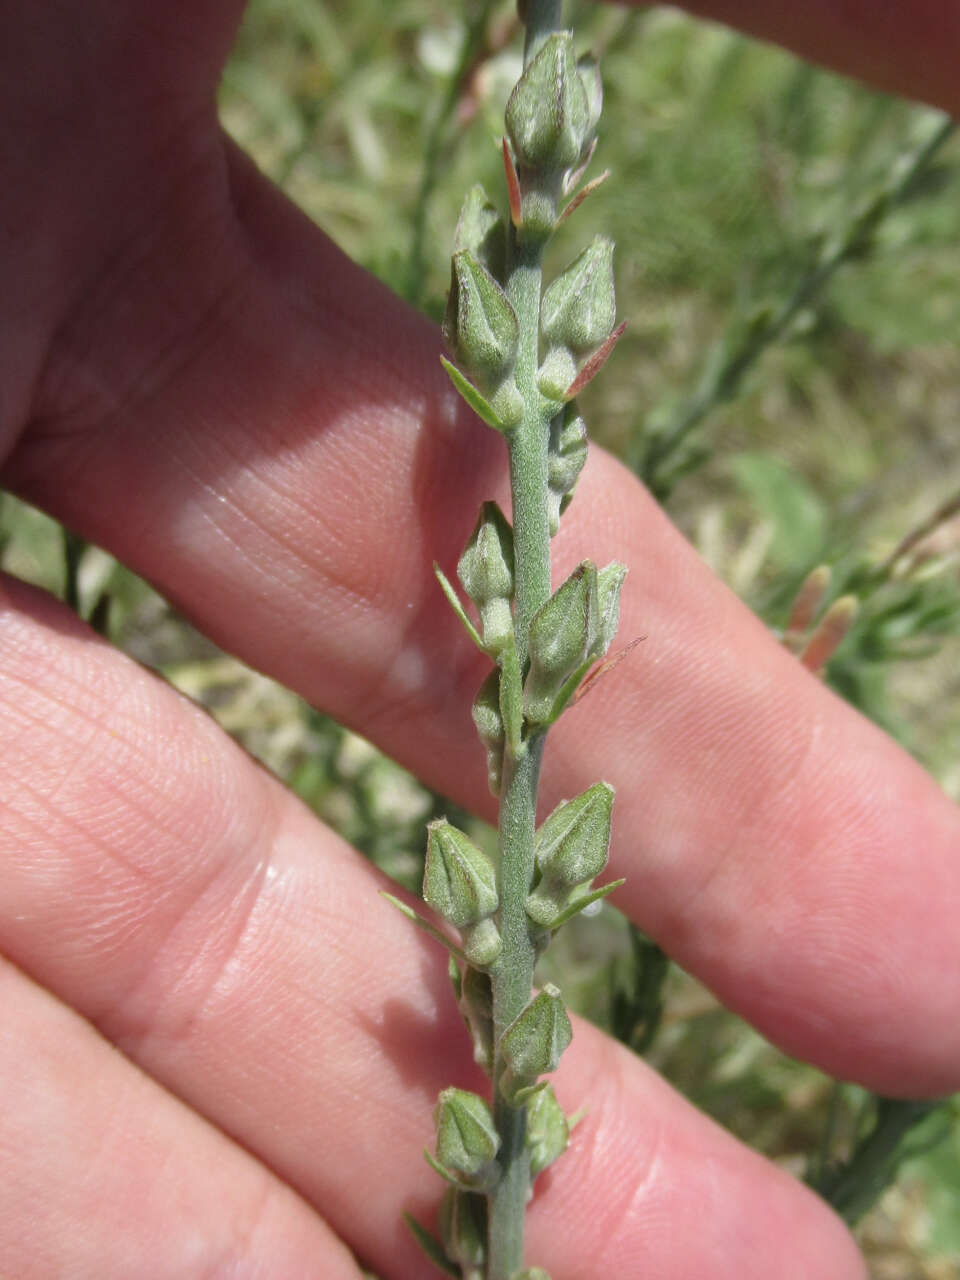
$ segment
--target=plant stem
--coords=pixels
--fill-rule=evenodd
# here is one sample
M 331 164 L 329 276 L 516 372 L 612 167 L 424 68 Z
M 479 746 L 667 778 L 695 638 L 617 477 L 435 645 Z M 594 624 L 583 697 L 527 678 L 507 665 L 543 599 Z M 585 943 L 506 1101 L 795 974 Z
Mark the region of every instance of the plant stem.
M 508 437 L 515 558 L 515 632 L 517 655 L 521 671 L 526 663 L 530 620 L 550 596 L 550 540 L 547 474 L 549 417 L 537 384 L 543 241 L 524 239 L 512 228 L 506 293 L 518 317 L 520 338 L 514 379 L 525 404 L 521 421 Z M 502 943 L 501 955 L 491 974 L 495 1043 L 530 1001 L 536 957 L 524 906 L 534 877 L 534 839 L 539 775 L 545 738 L 541 732 L 505 752 L 499 824 L 501 903 L 498 922 Z M 489 1200 L 487 1280 L 506 1280 L 523 1265 L 523 1226 L 530 1186 L 529 1153 L 526 1148 L 526 1109 L 506 1103 L 499 1088 L 506 1065 L 497 1051 L 493 1071 L 495 1123 L 500 1136 L 500 1179 Z M 523 15 L 526 23 L 525 64 L 533 57 L 545 37 L 560 26 L 560 0 L 529 0 Z
M 561 23 L 562 0 L 522 0 L 520 7 L 521 16 L 525 25 L 524 66 L 528 64 L 539 49 L 544 40 L 554 31 L 560 29 Z
M 517 756 L 506 753 L 500 818 L 501 876 L 501 908 L 499 922 L 503 951 L 491 974 L 494 1018 L 494 1043 L 530 1000 L 536 958 L 524 908 L 533 877 L 536 798 L 544 740 L 543 735 L 523 746 Z M 505 1280 L 522 1266 L 524 1220 L 530 1183 L 529 1154 L 525 1147 L 526 1108 L 508 1105 L 498 1088 L 506 1066 L 500 1054 L 496 1054 L 493 1073 L 495 1122 L 501 1141 L 501 1177 L 489 1201 L 488 1280 Z

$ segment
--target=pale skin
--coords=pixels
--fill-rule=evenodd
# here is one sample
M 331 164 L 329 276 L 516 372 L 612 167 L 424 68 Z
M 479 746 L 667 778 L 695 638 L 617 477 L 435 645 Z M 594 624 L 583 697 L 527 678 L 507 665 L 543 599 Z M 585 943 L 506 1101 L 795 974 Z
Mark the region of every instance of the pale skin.
M 344 258 L 218 132 L 212 93 L 242 10 L 240 0 L 49 0 L 40 6 L 0 0 L 0 435 L 4 482 L 148 576 L 214 639 L 358 729 L 439 789 L 489 815 L 483 763 L 466 710 L 484 671 L 444 605 L 429 565 L 454 561 L 482 499 L 506 493 L 503 445 L 450 396 L 435 330 Z M 187 702 L 94 636 L 55 601 L 6 579 L 0 612 L 0 952 L 0 1271 L 14 1277 L 359 1277 L 347 1243 L 387 1280 L 420 1278 L 424 1267 L 400 1220 L 403 1210 L 429 1217 L 439 1186 L 421 1158 L 438 1089 L 475 1080 L 441 955 L 378 897 L 379 877 Z M 886 1093 L 931 1097 L 960 1088 L 960 821 L 935 784 L 885 737 L 821 687 L 705 569 L 630 474 L 596 448 L 556 545 L 557 574 L 584 555 L 631 565 L 619 638 L 648 637 L 551 735 L 545 803 L 606 777 L 618 790 L 611 873 L 629 877 L 617 903 L 726 1002 L 787 1051 Z M 695 1112 L 638 1059 L 581 1024 L 555 1080 L 562 1103 L 591 1112 L 529 1213 L 528 1256 L 561 1280 L 606 1275 L 723 1280 L 861 1280 L 866 1270 L 847 1231 L 813 1196 Z M 950 2 L 867 3 L 702 3 L 695 7 L 954 111 L 960 20 Z

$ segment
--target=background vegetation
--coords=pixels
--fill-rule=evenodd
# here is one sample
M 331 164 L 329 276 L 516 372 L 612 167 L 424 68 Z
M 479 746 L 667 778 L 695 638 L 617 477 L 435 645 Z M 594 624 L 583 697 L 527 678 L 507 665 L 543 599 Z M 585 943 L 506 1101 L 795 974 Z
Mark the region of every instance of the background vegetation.
M 640 471 L 711 566 L 774 627 L 780 627 L 803 575 L 822 561 L 834 566 L 833 596 L 851 590 L 860 600 L 859 619 L 826 673 L 836 688 L 898 737 L 960 798 L 960 432 L 960 285 L 960 144 L 935 113 L 880 95 L 666 8 L 629 11 L 576 3 L 578 38 L 602 52 L 607 94 L 600 157 L 617 177 L 578 214 L 581 242 L 591 220 L 618 240 L 618 306 L 630 329 L 586 408 L 593 433 Z M 497 150 L 505 96 L 519 69 L 512 4 L 440 0 L 253 0 L 221 94 L 225 124 L 263 166 L 350 254 L 435 317 L 443 311 L 451 236 L 463 191 L 479 177 L 492 193 L 502 185 Z M 899 1176 L 861 1220 L 859 1232 L 877 1280 L 950 1280 L 960 1265 L 960 1132 L 955 1103 L 924 1114 L 889 1108 L 780 1055 L 605 907 L 600 918 L 566 929 L 549 956 L 572 1006 L 631 1041 L 685 1093 L 747 1141 L 802 1176 L 813 1176 L 855 1218 L 900 1165 Z M 80 544 L 7 496 L 0 510 L 4 567 L 66 596 L 113 639 L 196 699 L 372 859 L 411 888 L 418 884 L 426 820 L 449 807 L 364 743 L 202 640 L 153 592 L 99 550 Z M 877 1153 L 888 1135 L 904 1133 L 901 1147 Z M 861 1160 L 844 1183 L 843 1161 Z

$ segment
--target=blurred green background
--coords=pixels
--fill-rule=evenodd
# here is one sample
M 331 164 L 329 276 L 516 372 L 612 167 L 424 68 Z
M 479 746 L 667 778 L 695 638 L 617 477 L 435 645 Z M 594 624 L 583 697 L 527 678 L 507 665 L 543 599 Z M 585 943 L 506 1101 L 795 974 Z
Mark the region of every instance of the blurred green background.
M 774 627 L 782 627 L 798 584 L 820 562 L 834 567 L 831 597 L 851 591 L 861 603 L 858 620 L 826 672 L 833 686 L 897 737 L 960 798 L 960 432 L 960 145 L 935 112 L 876 93 L 668 8 L 631 10 L 572 4 L 578 43 L 602 54 L 606 100 L 595 170 L 613 175 L 559 235 L 552 261 L 561 266 L 596 229 L 616 237 L 619 311 L 628 334 L 582 404 L 593 435 L 638 469 L 709 564 Z M 223 122 L 265 169 L 350 254 L 435 318 L 443 312 L 448 254 L 462 193 L 478 179 L 499 201 L 503 177 L 497 147 L 505 98 L 520 68 L 513 4 L 439 0 L 253 0 L 222 89 Z M 198 701 L 374 861 L 411 888 L 418 882 L 426 820 L 451 808 L 363 742 L 203 640 L 146 586 L 100 551 L 67 537 L 47 519 L 4 496 L 0 512 L 4 567 L 66 596 L 114 640 Z M 573 1006 L 635 1043 L 679 1088 L 736 1133 L 800 1176 L 819 1172 L 824 1184 L 891 1119 L 873 1100 L 779 1054 L 606 909 L 566 930 L 547 959 Z M 960 1273 L 960 1132 L 954 1103 L 913 1125 L 894 1159 L 869 1165 L 888 1186 L 857 1228 L 876 1280 L 948 1280 Z

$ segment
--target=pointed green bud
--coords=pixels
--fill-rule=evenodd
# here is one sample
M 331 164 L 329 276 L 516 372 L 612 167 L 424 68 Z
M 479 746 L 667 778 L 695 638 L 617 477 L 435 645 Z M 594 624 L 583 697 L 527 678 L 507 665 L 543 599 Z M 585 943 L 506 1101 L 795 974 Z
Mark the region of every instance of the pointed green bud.
M 483 504 L 476 527 L 459 560 L 458 575 L 464 589 L 477 606 L 481 616 L 484 645 L 491 656 L 497 656 L 513 636 L 513 621 L 511 603 L 514 591 L 514 549 L 512 528 L 496 502 L 488 501 Z
M 504 278 L 506 250 L 506 228 L 503 219 L 488 197 L 483 187 L 477 183 L 468 193 L 462 206 L 455 234 L 454 251 L 467 250 L 499 281 Z
M 588 122 L 586 132 L 587 142 L 591 141 L 595 135 L 602 112 L 603 100 L 602 80 L 598 61 L 593 54 L 581 56 L 577 63 L 577 71 L 586 96 L 588 108 Z
M 519 332 L 517 318 L 501 287 L 490 273 L 469 250 L 461 250 L 453 255 L 451 285 L 443 331 L 446 342 L 483 394 L 490 394 L 511 374 L 516 358 Z
M 534 1178 L 564 1153 L 569 1143 L 570 1128 L 567 1118 L 556 1098 L 552 1086 L 548 1086 L 530 1098 L 527 1107 L 527 1132 L 526 1139 L 531 1159 L 531 1174 Z
M 495 870 L 489 858 L 461 831 L 443 818 L 428 824 L 428 838 L 423 887 L 423 898 L 438 914 L 459 929 L 475 924 L 494 913 L 499 905 Z
M 462 933 L 463 951 L 471 966 L 481 969 L 488 969 L 496 962 L 502 949 L 502 940 L 495 921 L 488 916 L 474 925 L 464 927 Z
M 461 1179 L 477 1185 L 490 1186 L 496 1174 L 495 1161 L 500 1142 L 489 1105 L 479 1096 L 471 1092 L 455 1088 L 449 1088 L 440 1093 L 434 1116 L 437 1134 L 436 1145 L 437 1160 L 448 1170 Z
M 480 687 L 472 706 L 472 716 L 479 737 L 486 751 L 489 785 L 493 795 L 499 795 L 502 775 L 505 729 L 500 706 L 500 688 L 501 674 L 498 668 L 494 669 Z
M 551 929 L 570 904 L 573 891 L 587 885 L 605 868 L 609 849 L 613 790 L 608 784 L 600 782 L 574 799 L 561 803 L 543 823 L 536 836 L 535 849 L 540 878 L 526 902 L 527 916 L 542 928 Z
M 438 1222 L 441 1236 L 447 1256 L 462 1267 L 465 1274 L 472 1275 L 486 1263 L 487 1214 L 487 1201 L 485 1195 L 449 1187 L 446 1192 L 441 1203 Z
M 535 837 L 535 858 L 542 876 L 550 878 L 554 883 L 569 888 L 588 883 L 605 868 L 608 856 L 614 789 L 608 784 L 600 781 L 575 798 L 559 804 L 541 826 Z
M 578 364 L 572 353 L 565 347 L 558 346 L 550 349 L 538 370 L 537 381 L 539 390 L 546 398 L 562 404 L 566 400 L 568 390 L 576 380 L 579 370 Z
M 613 241 L 599 235 L 553 282 L 543 296 L 541 315 L 542 334 L 550 346 L 565 348 L 580 356 L 585 356 L 598 348 L 613 330 L 616 318 L 616 303 L 613 270 Z
M 500 425 L 497 429 L 507 431 L 518 424 L 522 419 L 524 407 L 523 397 L 511 375 L 505 379 L 491 395 L 490 400 L 490 406 L 493 410 Z
M 498 1045 L 508 1067 L 501 1081 L 501 1089 L 507 1101 L 515 1105 L 519 1095 L 525 1095 L 540 1075 L 555 1070 L 561 1055 L 572 1039 L 572 1028 L 558 989 L 551 984 L 547 984 L 504 1032 Z
M 530 665 L 524 688 L 524 702 L 527 719 L 533 724 L 547 724 L 551 722 L 554 705 L 565 683 L 588 659 L 599 632 L 599 604 L 596 566 L 585 560 L 566 580 L 534 616 L 530 624 L 529 643 Z
M 592 657 L 601 657 L 606 653 L 616 633 L 619 623 L 619 608 L 621 589 L 627 573 L 627 567 L 618 562 L 612 562 L 598 572 L 599 630 L 599 638 Z
M 488 1075 L 492 1075 L 494 1055 L 493 1036 L 493 1007 L 492 986 L 489 974 L 473 967 L 467 967 L 464 971 L 458 1003 L 472 1040 L 474 1060 Z
M 591 106 L 574 58 L 572 34 L 565 31 L 551 34 L 531 61 L 511 93 L 506 109 L 506 126 L 519 168 L 561 171 L 577 164 L 584 148 L 591 122 Z
M 586 426 L 575 404 L 572 400 L 565 407 L 563 412 L 555 416 L 551 424 L 548 452 L 548 498 L 551 536 L 557 532 L 560 518 L 572 498 L 575 486 L 586 460 L 588 448 Z

